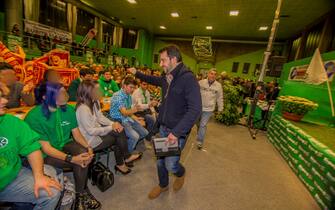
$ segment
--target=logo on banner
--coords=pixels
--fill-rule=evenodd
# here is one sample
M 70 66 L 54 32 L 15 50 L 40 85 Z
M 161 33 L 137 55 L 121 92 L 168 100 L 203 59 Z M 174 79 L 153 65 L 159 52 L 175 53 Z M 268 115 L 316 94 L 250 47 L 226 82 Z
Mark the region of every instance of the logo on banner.
M 299 81 L 305 81 L 305 80 L 307 77 L 307 71 L 309 64 L 305 65 L 304 65 L 292 67 L 290 71 L 288 80 Z M 332 61 L 328 61 L 324 62 L 324 69 L 326 72 L 330 82 L 331 81 L 332 81 L 334 77 L 335 73 L 335 60 L 330 60 Z

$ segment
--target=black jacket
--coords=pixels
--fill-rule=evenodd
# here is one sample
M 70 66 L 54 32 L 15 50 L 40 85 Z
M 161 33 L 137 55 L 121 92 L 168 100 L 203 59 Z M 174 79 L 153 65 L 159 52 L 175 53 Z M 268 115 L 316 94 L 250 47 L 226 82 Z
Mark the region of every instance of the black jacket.
M 202 109 L 202 104 L 201 99 L 200 88 L 198 82 L 192 72 L 181 62 L 171 73 L 173 75 L 173 79 L 170 86 L 171 86 L 167 95 L 166 94 L 168 90 L 168 84 L 165 75 L 158 77 L 145 75 L 139 72 L 136 73 L 136 77 L 153 85 L 162 87 L 162 102 L 159 108 L 159 112 L 158 121 L 160 125 L 163 125 L 172 130 L 173 134 L 178 137 L 182 136 L 186 136 L 190 131 L 197 120 L 200 116 Z

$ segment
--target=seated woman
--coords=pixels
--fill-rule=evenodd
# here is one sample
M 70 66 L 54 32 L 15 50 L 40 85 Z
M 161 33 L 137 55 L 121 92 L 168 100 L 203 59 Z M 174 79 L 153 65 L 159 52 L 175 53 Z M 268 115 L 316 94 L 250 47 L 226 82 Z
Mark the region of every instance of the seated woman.
M 101 205 L 88 190 L 87 185 L 88 166 L 93 157 L 93 151 L 85 139 L 80 132 L 77 122 L 74 108 L 68 105 L 67 106 L 68 96 L 66 90 L 60 83 L 47 83 L 45 95 L 42 104 L 37 106 L 30 111 L 24 120 L 30 125 L 30 127 L 40 135 L 40 142 L 42 146 L 42 150 L 45 155 L 44 162 L 58 168 L 71 168 L 74 174 L 76 193 L 76 198 L 75 205 L 76 209 L 98 209 Z M 74 140 L 70 137 L 72 133 Z
M 89 145 L 94 149 L 94 153 L 110 147 L 114 146 L 114 151 L 116 162 L 115 171 L 118 171 L 125 175 L 132 171 L 126 166 L 132 166 L 132 162 L 136 160 L 140 159 L 142 154 L 137 154 L 129 155 L 128 149 L 127 138 L 120 123 L 111 121 L 104 116 L 101 111 L 99 100 L 102 95 L 98 81 L 88 80 L 84 80 L 79 86 L 77 93 L 77 101 L 76 114 L 79 128 L 84 137 L 88 140 Z

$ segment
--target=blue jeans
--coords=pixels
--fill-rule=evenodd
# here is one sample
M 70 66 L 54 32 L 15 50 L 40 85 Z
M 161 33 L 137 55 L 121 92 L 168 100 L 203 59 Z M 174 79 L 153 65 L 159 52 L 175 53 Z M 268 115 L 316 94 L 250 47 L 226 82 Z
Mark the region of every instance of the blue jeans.
M 155 118 L 154 116 L 150 114 L 146 114 L 144 117 L 144 119 L 146 123 L 147 131 L 148 129 L 149 133 L 147 140 L 151 141 L 151 139 L 153 135 L 153 131 L 155 123 Z
M 129 153 L 132 153 L 134 151 L 139 140 L 143 139 L 148 135 L 148 131 L 141 125 L 136 121 L 134 120 L 132 121 L 127 121 L 122 123 L 123 126 L 127 137 L 128 137 L 128 149 Z
M 26 203 L 30 203 L 34 205 L 34 210 L 48 210 L 55 209 L 60 198 L 61 192 L 51 187 L 52 196 L 50 198 L 45 190 L 39 190 L 39 196 L 37 199 L 34 194 L 34 182 L 35 182 L 33 177 L 32 170 L 25 167 L 22 167 L 16 179 L 11 183 L 2 191 L 0 191 L 0 201 L 5 202 Z M 48 165 L 44 165 L 44 173 L 52 177 L 56 180 L 61 181 L 58 180 L 56 170 L 52 167 Z
M 146 123 L 147 128 L 150 132 L 152 130 L 155 123 L 155 119 L 153 115 L 149 114 L 146 114 L 144 117 L 144 119 Z
M 170 156 L 166 157 L 162 157 L 158 158 L 157 163 L 157 168 L 159 180 L 159 186 L 162 188 L 167 187 L 169 183 L 169 172 L 173 173 L 174 175 L 178 177 L 182 177 L 185 173 L 185 169 L 179 161 L 180 161 L 180 156 Z M 166 126 L 161 126 L 160 129 L 160 133 L 161 137 L 166 137 L 170 134 L 171 130 L 165 127 Z M 178 139 L 179 143 L 180 151 L 184 148 L 186 141 L 187 140 L 183 137 Z
M 199 122 L 197 124 L 198 130 L 197 139 L 199 143 L 203 144 L 207 128 L 207 124 L 210 118 L 213 114 L 213 112 L 207 112 L 203 111 L 200 118 Z

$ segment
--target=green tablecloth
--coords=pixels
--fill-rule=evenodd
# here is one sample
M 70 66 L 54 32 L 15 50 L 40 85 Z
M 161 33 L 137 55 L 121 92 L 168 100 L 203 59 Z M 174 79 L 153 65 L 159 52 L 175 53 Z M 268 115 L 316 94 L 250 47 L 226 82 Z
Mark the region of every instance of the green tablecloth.
M 268 138 L 270 141 L 280 153 L 300 179 L 305 185 L 322 209 L 335 209 L 335 163 L 334 142 L 330 141 L 331 139 L 335 140 L 335 129 L 326 132 L 327 128 L 316 125 L 301 122 L 297 123 L 286 120 L 279 115 L 274 115 L 268 127 Z

